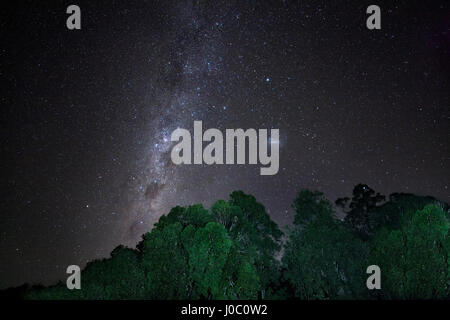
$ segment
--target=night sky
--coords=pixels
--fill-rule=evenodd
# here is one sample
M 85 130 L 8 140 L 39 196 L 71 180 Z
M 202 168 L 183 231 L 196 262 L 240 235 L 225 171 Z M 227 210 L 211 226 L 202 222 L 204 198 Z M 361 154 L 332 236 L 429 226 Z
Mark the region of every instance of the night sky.
M 214 200 L 226 199 L 234 189 L 255 195 L 281 227 L 289 224 L 293 217 L 291 205 L 296 193 L 303 188 L 320 190 L 332 201 L 339 197 L 350 196 L 354 185 L 361 182 L 386 195 L 395 192 L 409 192 L 450 201 L 450 7 L 447 1 L 273 1 L 271 5 L 263 1 L 178 1 L 176 5 L 167 1 L 77 1 L 19 1 L 1 8 L 0 30 L 1 38 L 0 62 L 2 119 L 2 195 L 0 225 L 0 288 L 19 285 L 25 282 L 49 284 L 65 277 L 66 266 L 73 264 L 83 266 L 92 259 L 106 257 L 119 244 L 134 246 L 159 218 L 174 206 L 201 203 L 208 208 Z M 275 176 L 260 176 L 260 165 L 174 165 L 170 159 L 172 131 L 179 127 L 193 131 L 193 120 L 203 120 L 203 128 L 280 129 L 280 170 Z M 366 7 L 375 3 L 381 7 L 382 30 L 366 29 Z M 81 30 L 66 29 L 66 7 L 75 3 L 81 7 Z

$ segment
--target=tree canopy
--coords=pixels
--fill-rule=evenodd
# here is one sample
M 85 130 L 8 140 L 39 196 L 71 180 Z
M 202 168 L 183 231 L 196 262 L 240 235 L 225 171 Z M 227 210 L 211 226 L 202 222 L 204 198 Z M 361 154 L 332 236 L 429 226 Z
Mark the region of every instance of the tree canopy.
M 135 249 L 119 246 L 112 251 L 110 257 L 89 262 L 81 272 L 81 290 L 69 290 L 64 281 L 51 286 L 24 286 L 11 290 L 30 299 L 270 299 L 450 299 L 450 268 L 449 205 L 430 197 L 396 193 L 386 198 L 365 185 L 359 184 L 354 189 L 352 198 L 337 199 L 335 206 L 318 191 L 303 190 L 298 193 L 292 205 L 295 214 L 292 225 L 283 233 L 261 204 L 252 196 L 240 191 L 233 192 L 227 200 L 218 200 L 207 210 L 200 203 L 186 207 L 177 206 L 161 217 L 151 230 L 143 235 Z M 366 285 L 368 265 L 378 265 L 381 271 L 381 290 L 369 290 Z M 346 215 L 341 220 L 336 212 L 340 207 Z

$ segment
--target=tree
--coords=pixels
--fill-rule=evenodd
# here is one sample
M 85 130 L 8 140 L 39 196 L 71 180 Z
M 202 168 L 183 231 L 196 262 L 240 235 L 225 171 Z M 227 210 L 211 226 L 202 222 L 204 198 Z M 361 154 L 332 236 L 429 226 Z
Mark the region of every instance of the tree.
M 432 197 L 426 196 L 420 196 L 412 194 L 402 193 L 394 193 L 389 196 L 389 201 L 376 208 L 376 212 L 370 216 L 372 220 L 368 223 L 371 225 L 374 232 L 384 227 L 390 229 L 399 229 L 403 222 L 409 221 L 416 212 L 416 211 L 421 210 L 427 205 L 437 203 L 443 207 L 444 211 L 447 211 L 449 207 L 446 203 L 439 201 Z
M 147 295 L 154 299 L 223 299 L 227 298 L 234 299 L 242 298 L 251 299 L 257 298 L 257 294 L 261 289 L 259 277 L 254 266 L 256 255 L 255 246 L 250 242 L 242 241 L 245 237 L 247 240 L 250 233 L 256 234 L 243 216 L 240 207 L 234 206 L 220 199 L 207 211 L 200 205 L 194 205 L 187 208 L 179 207 L 174 208 L 167 216 L 161 218 L 152 231 L 144 236 L 143 240 L 138 246 L 142 254 L 142 259 L 147 275 L 149 290 Z M 245 293 L 242 288 L 246 288 Z
M 382 278 L 382 297 L 398 299 L 439 299 L 449 297 L 450 273 L 450 263 L 449 259 L 450 249 L 449 222 L 443 209 L 439 205 L 429 204 L 423 209 L 415 212 L 409 221 L 404 221 L 399 229 L 391 229 L 383 228 L 377 233 L 372 247 L 370 261 L 380 266 Z
M 352 298 L 364 297 L 365 285 L 364 274 L 366 263 L 367 249 L 364 243 L 350 232 L 343 223 L 335 218 L 330 202 L 323 197 L 322 193 L 304 190 L 298 194 L 293 205 L 296 211 L 293 230 L 291 230 L 285 248 L 284 256 L 282 261 L 284 269 L 283 276 L 291 288 L 291 295 L 296 298 L 307 299 L 323 299 Z
M 147 290 L 146 296 L 150 299 L 187 299 L 189 296 L 189 287 L 188 252 L 182 235 L 183 227 L 180 221 L 167 225 L 163 228 L 160 226 L 152 230 L 152 232 L 145 234 L 141 246 L 142 263 L 146 273 L 146 277 L 145 281 Z
M 112 251 L 109 258 L 89 262 L 81 274 L 81 290 L 68 290 L 64 281 L 48 287 L 39 286 L 16 288 L 26 292 L 26 298 L 31 299 L 252 299 L 264 298 L 337 299 L 346 298 L 361 299 L 373 297 L 391 299 L 442 299 L 450 297 L 450 213 L 449 206 L 430 197 L 423 197 L 407 194 L 392 194 L 387 202 L 380 205 L 381 196 L 366 186 L 361 184 L 355 188 L 345 221 L 338 220 L 331 204 L 319 191 L 301 190 L 292 204 L 295 211 L 294 222 L 288 233 L 281 262 L 275 256 L 280 253 L 282 233 L 261 204 L 252 196 L 239 191 L 233 192 L 228 201 L 218 199 L 208 211 L 200 204 L 184 207 L 177 206 L 159 220 L 151 231 L 145 234 L 135 249 L 119 246 Z M 366 268 L 373 263 L 381 268 L 381 291 L 368 291 L 366 285 Z
M 311 191 L 306 189 L 301 191 L 300 191 L 298 195 L 294 201 L 292 206 L 296 213 L 294 217 L 294 225 L 299 227 L 304 226 L 308 224 L 318 220 L 322 221 L 326 221 L 332 219 L 333 215 L 331 203 L 323 197 L 323 193 L 316 191 Z
M 39 288 L 33 289 L 28 293 L 27 298 L 31 299 L 52 300 L 61 300 L 65 299 L 72 300 L 78 299 L 97 300 L 138 299 L 145 299 L 144 280 L 144 274 L 143 269 L 139 261 L 138 252 L 132 249 L 119 246 L 111 252 L 111 257 L 107 259 L 97 260 L 88 263 L 81 273 L 82 285 L 81 290 L 68 290 L 65 283 L 61 282 L 47 288 Z
M 375 192 L 375 191 L 365 184 L 357 184 L 353 190 L 353 195 L 350 204 L 348 205 L 349 209 L 345 209 L 350 199 L 347 197 L 337 199 L 335 203 L 340 208 L 346 213 L 345 220 L 354 231 L 366 239 L 374 234 L 374 227 L 371 223 L 371 214 L 375 213 L 377 206 L 385 200 L 385 196 Z
M 227 298 L 222 280 L 224 276 L 224 267 L 233 244 L 226 231 L 223 226 L 215 222 L 208 222 L 204 228 L 200 228 L 195 232 L 193 244 L 188 250 L 189 254 L 189 269 L 195 289 L 193 298 L 223 299 Z
M 232 208 L 236 221 L 236 228 L 230 228 L 229 232 L 239 249 L 246 254 L 248 261 L 252 263 L 257 271 L 261 286 L 259 293 L 259 297 L 263 299 L 273 294 L 272 288 L 279 279 L 280 269 L 280 264 L 276 257 L 281 249 L 281 241 L 283 233 L 269 216 L 264 206 L 256 201 L 255 197 L 248 195 L 241 191 L 235 191 L 230 196 L 229 204 Z M 212 213 L 218 212 L 213 205 Z M 239 211 L 235 207 L 240 209 Z
M 186 208 L 179 206 L 172 208 L 167 216 L 161 216 L 159 220 L 155 225 L 155 229 L 161 229 L 168 225 L 178 222 L 184 227 L 188 225 L 192 225 L 196 227 L 203 226 L 208 222 L 214 221 L 212 215 L 200 204 L 196 204 L 190 206 Z

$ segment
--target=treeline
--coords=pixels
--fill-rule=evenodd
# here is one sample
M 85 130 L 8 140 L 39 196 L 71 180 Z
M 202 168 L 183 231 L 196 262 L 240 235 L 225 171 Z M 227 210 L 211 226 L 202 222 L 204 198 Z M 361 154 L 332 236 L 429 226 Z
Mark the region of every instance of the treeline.
M 151 231 L 145 234 L 135 249 L 120 246 L 113 250 L 110 258 L 90 262 L 81 273 L 81 290 L 68 290 L 64 281 L 49 287 L 34 287 L 25 293 L 26 299 L 441 299 L 450 298 L 450 266 L 449 205 L 429 197 L 422 197 L 409 194 L 392 194 L 388 200 L 365 185 L 355 186 L 352 198 L 337 199 L 335 206 L 346 212 L 345 220 L 338 219 L 333 205 L 319 192 L 304 190 L 298 194 L 293 204 L 295 215 L 294 223 L 285 233 L 273 222 L 263 206 L 252 196 L 239 191 L 233 192 L 228 201 L 218 200 L 208 211 L 201 205 L 173 208 L 167 216 L 162 216 Z M 381 270 L 381 290 L 368 290 L 366 284 L 368 265 L 378 265 Z

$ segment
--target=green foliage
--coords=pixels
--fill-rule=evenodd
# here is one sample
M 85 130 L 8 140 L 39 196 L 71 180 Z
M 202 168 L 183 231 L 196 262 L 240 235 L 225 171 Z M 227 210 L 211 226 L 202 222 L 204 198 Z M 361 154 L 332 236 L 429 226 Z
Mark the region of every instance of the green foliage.
M 371 254 L 371 260 L 380 266 L 382 273 L 383 294 L 385 298 L 406 299 L 437 299 L 449 297 L 450 270 L 449 257 L 450 249 L 449 222 L 442 208 L 436 205 L 428 205 L 423 209 L 414 213 L 409 221 L 403 223 L 400 229 L 391 230 L 383 229 L 378 233 L 374 241 Z
M 313 222 L 318 221 L 322 222 L 332 219 L 332 206 L 330 202 L 324 198 L 323 193 L 316 191 L 311 191 L 306 189 L 301 191 L 300 191 L 294 202 L 292 206 L 295 210 L 294 223 L 295 226 L 299 226 L 306 225 Z
M 352 234 L 342 223 L 334 218 L 331 204 L 323 198 L 322 193 L 305 190 L 300 192 L 293 205 L 296 210 L 294 229 L 290 232 L 283 259 L 284 277 L 292 291 L 290 297 L 304 299 L 321 299 L 358 298 L 363 296 L 365 283 L 363 274 L 366 263 L 367 250 L 363 242 Z
M 280 263 L 275 257 L 279 252 L 281 248 L 281 239 L 283 234 L 276 224 L 267 213 L 263 205 L 257 202 L 255 198 L 240 191 L 235 191 L 230 196 L 229 204 L 233 207 L 237 207 L 241 210 L 232 209 L 237 220 L 236 229 L 230 228 L 230 232 L 240 252 L 245 254 L 249 262 L 253 264 L 258 274 L 261 285 L 259 297 L 264 299 L 268 295 L 273 294 L 271 289 L 279 279 Z
M 81 274 L 81 290 L 68 290 L 62 281 L 50 287 L 22 287 L 27 299 L 251 299 L 440 299 L 450 298 L 450 267 L 449 206 L 430 197 L 421 197 L 409 194 L 392 194 L 387 202 L 380 205 L 383 197 L 361 184 L 355 187 L 352 200 L 344 198 L 336 202 L 348 213 L 344 221 L 337 219 L 332 205 L 319 191 L 301 190 L 293 203 L 295 213 L 294 222 L 285 239 L 285 246 L 281 246 L 283 234 L 267 213 L 265 208 L 252 196 L 239 191 L 232 192 L 228 201 L 218 199 L 208 211 L 200 204 L 187 207 L 174 207 L 166 216 L 162 216 L 151 231 L 145 234 L 134 250 L 120 246 L 113 250 L 109 258 L 89 262 Z M 381 290 L 369 291 L 366 286 L 366 269 L 371 263 L 381 267 Z M 277 257 L 282 253 L 281 262 Z
M 151 299 L 184 299 L 188 297 L 188 258 L 184 243 L 182 239 L 182 227 L 181 223 L 177 222 L 168 225 L 164 228 L 156 228 L 151 232 L 144 235 L 141 247 L 142 253 L 142 264 L 146 272 L 146 279 L 147 297 Z
M 139 262 L 138 251 L 119 246 L 111 254 L 110 259 L 96 260 L 89 263 L 82 272 L 81 277 L 81 282 L 82 290 L 68 290 L 65 283 L 60 282 L 56 285 L 47 288 L 31 290 L 26 298 L 32 299 L 51 300 L 58 300 L 67 299 L 72 300 L 76 299 L 97 300 L 136 299 L 143 299 L 145 291 L 144 288 L 144 274 L 142 266 Z
M 196 288 L 194 298 L 200 298 L 198 297 L 209 298 L 222 299 L 226 298 L 225 289 L 221 286 L 222 282 L 224 267 L 233 244 L 226 232 L 223 226 L 215 222 L 210 222 L 203 228 L 199 228 L 194 235 L 194 240 L 192 245 L 189 249 L 189 269 L 193 282 L 193 286 Z
M 403 223 L 408 223 L 417 210 L 422 210 L 427 205 L 437 203 L 443 207 L 446 212 L 448 209 L 448 205 L 431 197 L 426 197 L 402 193 L 394 193 L 389 196 L 389 201 L 382 205 L 377 207 L 369 222 L 375 232 L 382 228 L 399 229 Z
M 255 266 L 244 260 L 243 260 L 239 266 L 236 284 L 236 296 L 241 299 L 256 299 L 258 296 L 258 292 L 260 289 L 260 280 L 257 273 Z

